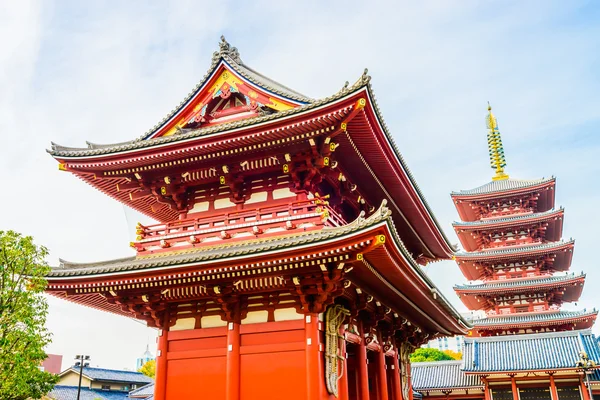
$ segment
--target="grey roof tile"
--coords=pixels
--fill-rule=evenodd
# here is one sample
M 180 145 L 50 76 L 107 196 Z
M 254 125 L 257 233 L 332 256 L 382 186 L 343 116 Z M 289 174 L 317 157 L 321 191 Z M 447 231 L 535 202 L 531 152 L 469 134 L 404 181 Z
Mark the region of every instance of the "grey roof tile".
M 503 223 L 508 222 L 517 222 L 526 221 L 531 219 L 542 218 L 563 212 L 565 210 L 561 207 L 560 209 L 556 210 L 554 209 L 543 212 L 537 213 L 533 213 L 513 216 L 501 218 L 492 218 L 483 220 L 471 221 L 459 221 L 453 222 L 453 226 L 458 227 L 477 227 L 479 226 L 484 227 L 488 225 Z
M 467 375 L 462 372 L 462 359 L 455 361 L 443 361 L 433 362 L 411 363 L 412 386 L 414 390 L 419 391 L 452 388 L 476 388 L 483 387 L 479 377 L 476 375 Z
M 500 325 L 507 325 L 520 324 L 534 322 L 538 323 L 543 322 L 555 321 L 563 319 L 569 319 L 590 316 L 590 317 L 594 316 L 598 313 L 595 309 L 591 311 L 584 310 L 572 311 L 563 310 L 555 312 L 533 313 L 527 313 L 523 315 L 515 315 L 513 314 L 505 316 L 490 317 L 472 321 L 472 324 L 475 328 L 480 327 Z
M 532 180 L 528 180 L 512 179 L 492 181 L 476 188 L 468 190 L 463 190 L 456 192 L 452 192 L 452 196 L 458 196 L 475 195 L 493 193 L 512 190 L 522 189 L 553 181 L 555 180 L 554 176 L 549 178 L 544 178 Z
M 489 257 L 509 255 L 518 255 L 523 253 L 550 250 L 560 247 L 566 244 L 571 244 L 575 242 L 574 240 L 566 241 L 561 241 L 519 246 L 506 247 L 492 250 L 468 252 L 462 251 L 455 253 L 455 257 L 463 259 L 466 258 L 472 258 Z
M 561 332 L 478 338 L 466 338 L 463 354 L 464 365 L 462 369 L 466 372 L 490 372 L 574 368 L 580 351 L 586 351 L 589 357 L 596 362 L 600 362 L 600 349 L 596 340 L 590 329 L 577 331 Z
M 524 279 L 512 279 L 491 281 L 479 284 L 469 284 L 455 285 L 454 288 L 460 290 L 472 290 L 477 291 L 502 288 L 525 287 L 535 285 L 541 285 L 553 283 L 559 283 L 572 280 L 575 280 L 587 276 L 582 273 L 577 275 L 573 274 L 563 275 L 555 275 Z

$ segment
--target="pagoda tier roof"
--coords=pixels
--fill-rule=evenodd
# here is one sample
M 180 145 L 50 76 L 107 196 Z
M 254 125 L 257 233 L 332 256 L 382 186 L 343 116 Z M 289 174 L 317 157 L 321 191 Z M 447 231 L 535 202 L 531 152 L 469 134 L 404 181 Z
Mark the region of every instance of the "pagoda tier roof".
M 595 338 L 590 329 L 579 330 L 562 332 L 551 332 L 510 336 L 504 336 L 465 338 L 465 342 L 463 354 L 463 371 L 468 374 L 519 372 L 524 371 L 548 371 L 575 370 L 575 363 L 580 351 L 585 351 L 592 360 L 600 360 L 600 351 Z
M 491 218 L 474 221 L 457 221 L 453 222 L 453 226 L 462 230 L 474 230 L 491 227 L 512 226 L 518 223 L 527 223 L 537 221 L 541 221 L 565 215 L 564 214 L 564 210 L 561 206 L 558 210 L 553 209 L 543 212 L 523 214 L 499 218 Z
M 491 194 L 496 195 L 500 193 L 527 190 L 540 187 L 555 182 L 555 177 L 548 178 L 529 180 L 513 179 L 499 180 L 492 181 L 476 188 L 468 190 L 463 190 L 450 193 L 454 197 L 460 197 L 464 196 L 473 197 L 486 196 Z
M 563 227 L 564 210 L 561 208 L 557 210 L 551 210 L 539 213 L 530 213 L 502 218 L 492 218 L 478 221 L 454 222 L 453 226 L 465 250 L 470 251 L 475 251 L 483 247 L 483 238 L 475 232 L 516 228 L 534 224 L 547 223 L 540 237 L 546 241 L 556 241 L 561 239 Z
M 536 199 L 534 212 L 543 212 L 554 208 L 555 204 L 555 198 L 554 189 L 556 182 L 555 177 L 532 180 L 524 180 L 510 179 L 493 181 L 474 189 L 470 190 L 456 192 L 452 192 L 451 195 L 461 220 L 466 221 L 476 221 L 481 218 L 480 211 L 475 205 L 478 202 L 488 202 L 508 197 L 524 196 L 534 193 L 539 193 L 539 197 Z
M 462 251 L 455 254 L 455 258 L 459 260 L 504 260 L 518 258 L 531 254 L 539 254 L 553 252 L 557 250 L 562 250 L 573 246 L 575 242 L 573 239 L 568 241 L 563 241 L 551 242 L 528 245 L 505 247 L 496 249 L 492 249 L 474 252 L 466 252 Z
M 557 325 L 574 324 L 580 329 L 592 327 L 598 313 L 595 309 L 592 311 L 583 310 L 576 311 L 564 311 L 566 310 L 531 313 L 527 313 L 507 315 L 491 316 L 478 320 L 471 321 L 474 330 L 505 330 L 532 327 L 544 327 Z
M 301 104 L 263 116 L 253 117 L 196 129 L 185 129 L 165 136 L 149 135 L 127 142 L 110 145 L 88 144 L 88 148 L 71 148 L 54 144 L 49 152 L 59 161 L 61 169 L 69 171 L 106 194 L 146 215 L 163 223 L 177 219 L 180 212 L 158 201 L 153 195 L 131 197 L 131 190 L 119 190 L 120 186 L 129 186 L 138 179 L 136 173 L 153 177 L 180 173 L 197 168 L 209 168 L 233 162 L 242 162 L 241 157 L 263 157 L 270 154 L 268 149 L 277 147 L 277 154 L 310 149 L 309 140 L 334 135 L 339 148 L 335 152 L 338 168 L 349 181 L 360 184 L 358 189 L 369 204 L 377 204 L 386 198 L 394 212 L 395 223 L 402 232 L 405 244 L 413 254 L 421 254 L 424 261 L 450 257 L 454 249 L 442 229 L 399 151 L 382 117 L 370 84 L 370 77 L 365 73 L 352 85 L 348 85 L 330 97 Z M 226 55 L 221 55 L 222 61 L 229 61 Z M 218 175 L 214 179 L 218 183 Z
M 499 264 L 516 262 L 552 255 L 556 256 L 552 260 L 548 260 L 548 271 L 567 271 L 570 267 L 572 259 L 572 254 L 575 241 L 570 240 L 518 246 L 514 246 L 507 248 L 493 249 L 475 252 L 459 252 L 455 254 L 455 259 L 464 275 L 469 280 L 478 280 L 487 278 L 485 274 L 486 270 L 482 264 Z
M 451 361 L 423 362 L 411 363 L 411 382 L 414 390 L 421 392 L 427 392 L 439 390 L 474 389 L 478 388 L 483 389 L 484 387 L 479 377 L 475 375 L 467 375 L 462 370 L 463 360 Z
M 560 287 L 567 284 L 575 284 L 584 281 L 586 275 L 582 273 L 577 275 L 573 274 L 563 275 L 553 275 L 542 277 L 488 281 L 480 284 L 471 284 L 455 285 L 454 290 L 458 292 L 490 293 L 491 292 L 517 292 L 525 288 L 533 289 L 537 291 L 540 291 L 555 287 Z
M 564 293 L 558 293 L 553 301 L 555 302 L 572 302 L 578 300 L 581 295 L 585 278 L 585 274 L 579 275 L 553 276 L 519 279 L 513 279 L 498 281 L 490 281 L 482 284 L 472 285 L 456 285 L 454 289 L 461 299 L 464 304 L 471 310 L 478 310 L 483 309 L 488 310 L 494 305 L 487 300 L 499 296 L 523 293 L 544 293 L 559 288 L 565 288 Z
M 354 267 L 347 272 L 346 278 L 400 314 L 427 330 L 444 334 L 464 334 L 467 323 L 439 291 L 414 260 L 402 243 L 392 221 L 390 210 L 384 206 L 367 218 L 361 217 L 348 225 L 267 239 L 257 239 L 212 247 L 206 246 L 196 250 L 134 258 L 125 258 L 99 263 L 82 264 L 63 262 L 60 267 L 52 269 L 47 276 L 49 293 L 77 303 L 122 315 L 131 316 L 129 312 L 107 301 L 109 291 L 148 286 L 147 281 L 156 287 L 161 280 L 161 290 L 171 285 L 202 278 L 203 284 L 215 277 L 236 276 L 268 277 L 272 274 L 282 274 L 288 264 L 297 268 L 306 262 L 305 268 L 319 265 L 310 259 L 326 258 L 335 255 L 345 260 L 352 254 L 364 251 L 364 258 L 350 259 Z M 389 240 L 383 240 L 381 245 L 374 245 L 374 240 L 384 234 Z M 302 270 L 288 268 L 297 275 Z

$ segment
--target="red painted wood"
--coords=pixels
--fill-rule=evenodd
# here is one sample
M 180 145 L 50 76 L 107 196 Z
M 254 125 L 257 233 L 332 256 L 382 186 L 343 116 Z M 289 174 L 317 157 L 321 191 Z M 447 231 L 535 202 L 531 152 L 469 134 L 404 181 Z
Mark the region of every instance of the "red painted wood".
M 389 400 L 388 391 L 387 379 L 386 362 L 385 355 L 383 351 L 379 351 L 376 356 L 377 358 L 377 373 L 378 395 L 378 400 Z
M 158 345 L 156 361 L 155 386 L 154 398 L 157 400 L 166 400 L 167 372 L 167 359 L 168 337 L 168 330 L 161 330 L 158 339 Z
M 349 400 L 349 375 L 347 359 L 347 347 L 346 340 L 342 340 L 341 343 L 340 354 L 342 358 L 339 362 L 339 366 L 341 367 L 341 371 L 342 375 L 338 381 L 338 400 Z M 342 336 L 344 336 L 344 329 L 342 326 L 341 331 Z
M 559 400 L 559 398 L 557 388 L 555 382 L 554 377 L 551 373 L 549 376 L 550 380 L 550 385 L 552 400 Z
M 394 369 L 392 375 L 392 400 L 404 400 L 402 396 L 402 388 L 400 372 L 401 372 L 400 365 L 398 358 L 399 351 L 395 346 L 396 353 L 393 357 L 393 367 Z
M 319 350 L 319 343 L 320 345 L 318 326 L 318 314 L 314 313 L 307 313 L 305 316 L 305 345 L 306 367 L 306 375 L 307 399 L 310 400 L 319 399 L 320 392 L 319 387 L 321 381 L 321 377 L 319 374 L 319 367 L 318 362 L 320 353 Z
M 229 322 L 228 324 L 227 347 L 227 361 L 226 392 L 226 400 L 239 400 L 240 396 L 240 324 L 235 322 Z
M 364 338 L 364 328 L 362 323 L 359 319 L 358 324 L 358 330 L 361 340 L 357 347 L 357 354 L 356 365 L 359 400 L 370 400 L 369 387 L 369 381 L 367 359 L 367 353 L 366 346 Z
M 515 376 L 511 377 L 511 387 L 513 396 L 513 400 L 519 400 L 519 394 L 518 389 L 516 383 Z
M 200 397 L 213 400 L 226 400 L 226 367 L 227 363 L 226 356 L 217 357 L 201 358 L 178 360 L 170 360 L 168 363 L 168 380 L 166 400 L 171 400 L 194 399 Z

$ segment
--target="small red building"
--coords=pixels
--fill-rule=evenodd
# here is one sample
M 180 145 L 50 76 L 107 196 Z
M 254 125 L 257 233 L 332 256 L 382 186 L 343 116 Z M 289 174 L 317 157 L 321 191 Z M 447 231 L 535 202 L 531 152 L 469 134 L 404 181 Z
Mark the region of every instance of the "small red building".
M 138 225 L 133 257 L 87 264 L 64 262 L 48 275 L 48 292 L 66 300 L 145 321 L 159 330 L 155 399 L 307 399 L 411 399 L 409 353 L 435 335 L 465 334 L 467 325 L 420 268 L 428 262 L 452 257 L 453 251 L 393 141 L 379 112 L 366 71 L 355 83 L 326 98 L 315 101 L 264 76 L 242 63 L 238 51 L 223 39 L 206 75 L 184 100 L 143 137 L 122 143 L 72 148 L 53 144 L 51 152 L 62 171 L 67 171 L 111 197 L 157 220 L 157 225 Z

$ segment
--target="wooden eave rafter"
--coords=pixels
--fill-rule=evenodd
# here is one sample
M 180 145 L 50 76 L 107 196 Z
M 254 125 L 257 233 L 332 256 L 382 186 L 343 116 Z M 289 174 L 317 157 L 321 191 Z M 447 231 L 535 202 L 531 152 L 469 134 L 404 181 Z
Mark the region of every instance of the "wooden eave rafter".
M 423 328 L 436 332 L 447 334 L 464 334 L 466 326 L 459 315 L 440 294 L 436 294 L 427 278 L 417 270 L 418 266 L 409 260 L 396 242 L 397 238 L 390 226 L 383 222 L 349 238 L 340 239 L 330 243 L 319 243 L 307 248 L 286 250 L 284 260 L 308 260 L 319 255 L 327 258 L 329 254 L 339 254 L 340 249 L 344 249 L 356 259 L 358 253 L 364 254 L 364 259 L 369 260 L 371 253 L 385 246 L 387 257 L 400 257 L 386 263 L 385 269 L 390 275 L 379 275 L 376 271 L 351 261 L 353 268 L 349 271 L 348 278 L 359 285 L 369 282 L 387 282 L 384 288 L 374 285 L 373 291 L 382 301 L 401 315 L 406 315 L 422 324 Z M 157 269 L 135 271 L 117 275 L 87 276 L 64 278 L 49 277 L 49 292 L 76 302 L 124 315 L 109 305 L 98 305 L 98 293 L 107 293 L 109 287 L 131 288 L 126 290 L 136 290 L 134 286 L 160 276 L 167 277 L 172 283 L 161 287 L 165 288 L 175 286 L 174 281 L 189 279 L 209 271 L 214 275 L 219 268 L 236 271 L 240 268 L 237 264 L 247 262 L 246 258 L 233 262 L 229 259 L 216 260 L 206 265 L 175 266 L 168 271 Z M 272 254 L 251 254 L 253 264 L 273 266 L 273 273 L 266 272 L 265 276 L 274 274 L 280 261 L 275 261 Z M 403 294 L 407 289 L 411 295 Z M 86 297 L 93 294 L 89 302 Z M 307 249 L 313 256 L 307 256 Z M 104 288 L 95 292 L 94 288 Z M 381 241 L 383 236 L 389 239 Z
M 509 197 L 516 197 L 538 192 L 542 195 L 551 192 L 548 199 L 550 203 L 541 209 L 536 211 L 541 212 L 549 210 L 555 207 L 555 197 L 554 188 L 557 180 L 553 179 L 534 186 L 530 186 L 525 188 L 477 194 L 468 194 L 452 193 L 451 197 L 459 214 L 460 219 L 464 221 L 474 221 L 480 218 L 472 211 L 472 203 L 487 201 L 497 201 Z
M 161 217 L 151 211 L 152 201 L 146 198 L 135 204 L 129 204 L 128 195 L 116 193 L 112 187 L 128 182 L 128 178 L 117 174 L 109 185 L 95 181 L 99 167 L 123 171 L 126 175 L 135 173 L 134 169 L 149 163 L 172 167 L 169 163 L 177 159 L 185 160 L 184 154 L 189 153 L 191 157 L 198 157 L 192 149 L 205 145 L 204 155 L 224 153 L 226 146 L 242 144 L 241 136 L 253 138 L 252 146 L 264 141 L 267 130 L 275 131 L 283 139 L 290 134 L 282 132 L 283 123 L 306 131 L 307 119 L 319 122 L 318 130 L 334 126 L 335 140 L 341 143 L 350 139 L 355 145 L 345 151 L 342 146 L 337 150 L 362 159 L 363 167 L 374 163 L 378 165 L 368 171 L 370 181 L 375 176 L 378 182 L 373 182 L 381 196 L 389 195 L 397 224 L 411 233 L 404 239 L 417 256 L 421 255 L 424 261 L 450 257 L 454 251 L 429 209 L 404 164 L 395 150 L 371 97 L 370 87 L 366 85 L 342 98 L 319 107 L 268 122 L 199 137 L 122 153 L 84 157 L 73 157 L 55 156 L 64 169 L 74 171 L 81 178 L 112 197 L 155 219 L 167 220 L 176 218 L 178 212 L 165 208 Z M 362 97 L 367 103 L 356 112 L 353 120 L 346 120 Z M 324 122 L 323 118 L 328 112 L 336 120 Z M 127 168 L 121 167 L 125 160 L 139 160 L 127 162 Z M 361 134 L 352 133 L 352 129 L 361 129 Z M 151 161 L 157 157 L 162 157 L 163 162 Z M 360 124 L 352 125 L 357 118 L 361 119 Z M 376 198 L 370 204 L 375 204 L 382 199 Z M 345 132 L 339 131 L 345 121 Z M 358 171 L 358 178 L 366 173 Z M 171 161 L 165 159 L 170 154 Z

